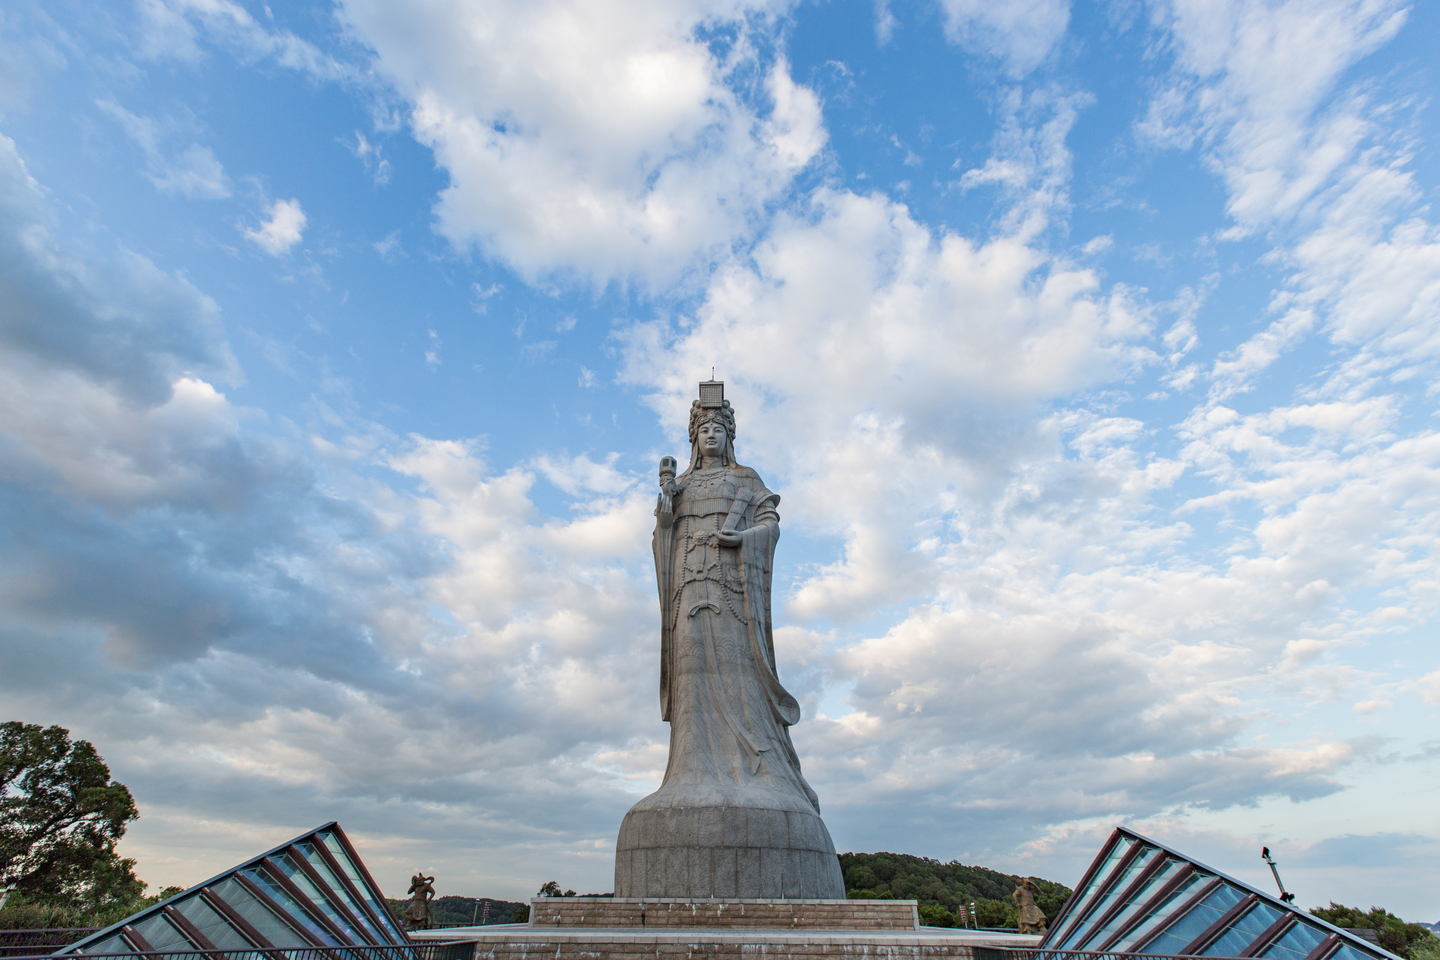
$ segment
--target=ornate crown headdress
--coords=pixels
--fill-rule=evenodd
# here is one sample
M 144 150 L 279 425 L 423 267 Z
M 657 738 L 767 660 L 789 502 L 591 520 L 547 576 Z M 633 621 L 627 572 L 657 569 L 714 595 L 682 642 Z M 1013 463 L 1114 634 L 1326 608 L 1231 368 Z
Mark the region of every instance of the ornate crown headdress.
M 699 382 L 699 399 L 692 402 L 688 431 L 689 440 L 694 444 L 698 428 L 706 422 L 717 421 L 723 425 L 731 442 L 735 440 L 735 417 L 729 401 L 724 399 L 724 382 L 715 380 Z

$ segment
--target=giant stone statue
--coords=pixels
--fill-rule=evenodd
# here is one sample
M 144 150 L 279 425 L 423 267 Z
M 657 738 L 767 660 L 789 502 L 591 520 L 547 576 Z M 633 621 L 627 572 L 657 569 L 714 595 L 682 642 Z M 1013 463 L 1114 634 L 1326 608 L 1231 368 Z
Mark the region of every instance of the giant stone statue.
M 819 813 L 818 798 L 802 775 L 788 729 L 800 719 L 799 705 L 778 680 L 771 623 L 772 562 L 778 534 L 778 495 L 767 489 L 755 470 L 738 464 L 734 455 L 735 419 L 721 382 L 706 381 L 691 409 L 688 434 L 692 445 L 690 466 L 677 477 L 675 459 L 663 458 L 653 544 L 661 611 L 660 699 L 662 719 L 671 724 L 669 759 L 662 786 L 630 809 L 619 831 L 615 873 L 615 897 L 844 899 L 844 886 L 833 844 Z

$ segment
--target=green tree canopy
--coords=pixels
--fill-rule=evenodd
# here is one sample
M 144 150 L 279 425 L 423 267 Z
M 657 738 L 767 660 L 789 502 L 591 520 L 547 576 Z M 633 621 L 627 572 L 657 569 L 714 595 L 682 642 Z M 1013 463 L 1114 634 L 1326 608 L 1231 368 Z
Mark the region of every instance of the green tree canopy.
M 978 866 L 967 866 L 954 861 L 947 863 L 914 855 L 881 852 L 877 853 L 842 853 L 839 858 L 848 897 L 863 899 L 916 899 L 925 925 L 952 926 L 957 924 L 957 908 L 974 903 L 979 925 L 1016 927 L 1016 911 L 1011 895 L 1022 878 Z M 1034 899 L 1051 921 L 1072 891 L 1052 881 L 1035 878 L 1040 889 Z
M 138 813 L 128 788 L 110 779 L 110 770 L 89 741 L 71 741 L 68 729 L 11 721 L 0 724 L 0 886 L 15 888 L 27 901 L 96 909 L 141 898 L 146 885 L 133 874 L 134 860 L 119 857 L 114 847 Z
M 1309 913 L 1338 927 L 1375 930 L 1382 947 L 1400 956 L 1413 960 L 1434 954 L 1440 943 L 1428 927 L 1419 923 L 1407 923 L 1397 916 L 1382 908 L 1373 906 L 1368 912 L 1332 902 L 1326 907 L 1314 907 Z

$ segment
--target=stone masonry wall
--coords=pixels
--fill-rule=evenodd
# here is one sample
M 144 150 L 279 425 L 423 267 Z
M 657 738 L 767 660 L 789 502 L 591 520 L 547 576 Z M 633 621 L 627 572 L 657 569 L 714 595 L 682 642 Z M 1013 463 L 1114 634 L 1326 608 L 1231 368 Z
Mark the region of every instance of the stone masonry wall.
M 664 942 L 530 942 L 478 943 L 474 960 L 759 960 L 903 960 L 974 960 L 970 946 L 944 945 L 824 942 L 823 938 L 808 942 L 778 943 L 759 943 L 739 939 L 728 942 L 694 942 L 679 940 Z
M 532 900 L 530 926 L 535 927 L 640 927 L 655 929 L 683 927 L 888 930 L 918 930 L 918 916 L 915 900 L 686 900 L 622 898 L 536 898 Z

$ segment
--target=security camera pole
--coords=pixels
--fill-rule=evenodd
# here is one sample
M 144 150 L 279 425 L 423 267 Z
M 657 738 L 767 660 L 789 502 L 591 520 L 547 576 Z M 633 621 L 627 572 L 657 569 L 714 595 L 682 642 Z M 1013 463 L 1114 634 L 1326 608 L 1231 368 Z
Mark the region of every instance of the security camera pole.
M 1292 902 L 1295 895 L 1286 891 L 1279 876 L 1276 863 L 1272 858 L 1268 846 L 1262 847 L 1262 858 L 1269 865 L 1280 892 L 1280 898 L 1283 902 L 1288 903 Z

